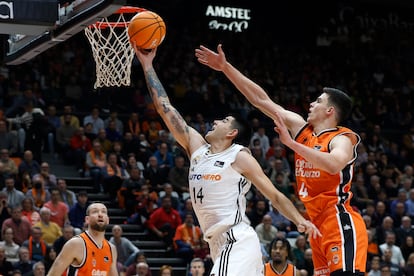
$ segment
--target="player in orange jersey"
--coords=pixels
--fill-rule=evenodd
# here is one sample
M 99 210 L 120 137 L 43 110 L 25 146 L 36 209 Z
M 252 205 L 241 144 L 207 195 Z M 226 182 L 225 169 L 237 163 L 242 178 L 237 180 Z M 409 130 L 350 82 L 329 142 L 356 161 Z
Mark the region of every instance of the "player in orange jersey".
M 298 114 L 290 111 L 272 101 L 263 89 L 245 76 L 227 61 L 221 45 L 217 46 L 217 53 L 203 46 L 195 50 L 195 54 L 199 62 L 215 70 L 222 72 L 252 104 L 274 120 L 276 125 L 275 130 L 284 144 L 295 152 L 295 175 L 297 183 L 299 197 L 304 204 L 310 219 L 321 230 L 322 236 L 309 241 L 313 251 L 314 274 L 319 276 L 326 275 L 340 276 L 351 275 L 364 275 L 366 265 L 368 241 L 365 224 L 360 214 L 350 206 L 354 162 L 357 156 L 356 151 L 360 138 L 356 133 L 349 129 L 338 125 L 348 117 L 352 107 L 352 100 L 343 92 L 334 88 L 324 88 L 321 95 L 310 105 L 307 121 Z
M 115 246 L 109 243 L 105 238 L 105 230 L 109 222 L 108 212 L 106 206 L 101 203 L 93 203 L 87 207 L 85 221 L 88 226 L 87 230 L 79 235 L 72 238 L 64 245 L 61 252 L 57 257 L 48 273 L 48 276 L 60 275 L 65 274 L 69 276 L 74 275 L 85 275 L 108 276 L 118 276 L 116 265 L 117 259 L 117 254 Z
M 270 244 L 269 249 L 269 253 L 270 259 L 264 266 L 264 276 L 290 276 L 301 275 L 299 270 L 296 267 L 291 261 L 291 257 L 292 253 L 290 244 L 288 240 L 284 238 L 275 238 Z

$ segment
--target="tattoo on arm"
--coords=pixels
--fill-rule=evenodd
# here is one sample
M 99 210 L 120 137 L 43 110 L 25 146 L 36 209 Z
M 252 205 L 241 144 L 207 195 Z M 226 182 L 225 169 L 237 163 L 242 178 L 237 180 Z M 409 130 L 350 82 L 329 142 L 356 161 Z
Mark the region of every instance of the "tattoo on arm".
M 171 110 L 170 118 L 170 122 L 177 132 L 185 134 L 189 134 L 189 129 L 185 121 L 181 115 L 171 104 L 168 96 L 163 86 L 159 80 L 154 70 L 152 69 L 146 72 L 146 77 L 147 85 L 150 92 L 150 96 L 154 102 L 159 104 L 162 108 L 162 113 L 168 114 Z

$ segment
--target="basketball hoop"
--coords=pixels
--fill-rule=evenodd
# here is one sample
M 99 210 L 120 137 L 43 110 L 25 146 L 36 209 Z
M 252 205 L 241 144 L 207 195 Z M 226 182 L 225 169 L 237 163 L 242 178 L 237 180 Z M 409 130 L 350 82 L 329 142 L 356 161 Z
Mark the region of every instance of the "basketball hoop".
M 94 86 L 95 89 L 100 87 L 129 86 L 130 84 L 131 66 L 134 55 L 134 51 L 130 44 L 127 29 L 129 21 L 128 14 L 134 14 L 146 9 L 136 7 L 124 6 L 112 15 L 97 22 L 85 28 L 84 30 L 91 46 L 93 55 L 96 65 L 96 80 Z

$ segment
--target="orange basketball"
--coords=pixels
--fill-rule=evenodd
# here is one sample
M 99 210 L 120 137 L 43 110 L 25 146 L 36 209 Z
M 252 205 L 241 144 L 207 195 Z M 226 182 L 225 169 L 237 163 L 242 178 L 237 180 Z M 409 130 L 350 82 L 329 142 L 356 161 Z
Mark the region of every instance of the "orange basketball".
M 166 32 L 166 28 L 165 23 L 161 17 L 157 14 L 151 11 L 143 11 L 135 15 L 130 21 L 128 27 L 128 31 L 129 39 L 132 45 L 134 41 L 138 48 L 145 49 L 151 49 L 155 48 L 161 44 L 164 39 Z

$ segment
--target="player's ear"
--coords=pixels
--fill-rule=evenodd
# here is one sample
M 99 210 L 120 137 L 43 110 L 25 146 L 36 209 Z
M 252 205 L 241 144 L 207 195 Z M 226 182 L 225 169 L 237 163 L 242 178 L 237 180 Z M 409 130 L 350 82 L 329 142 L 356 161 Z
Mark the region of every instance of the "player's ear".
M 238 129 L 233 129 L 229 131 L 227 135 L 229 137 L 233 139 L 236 137 L 237 137 L 237 136 L 239 133 Z

